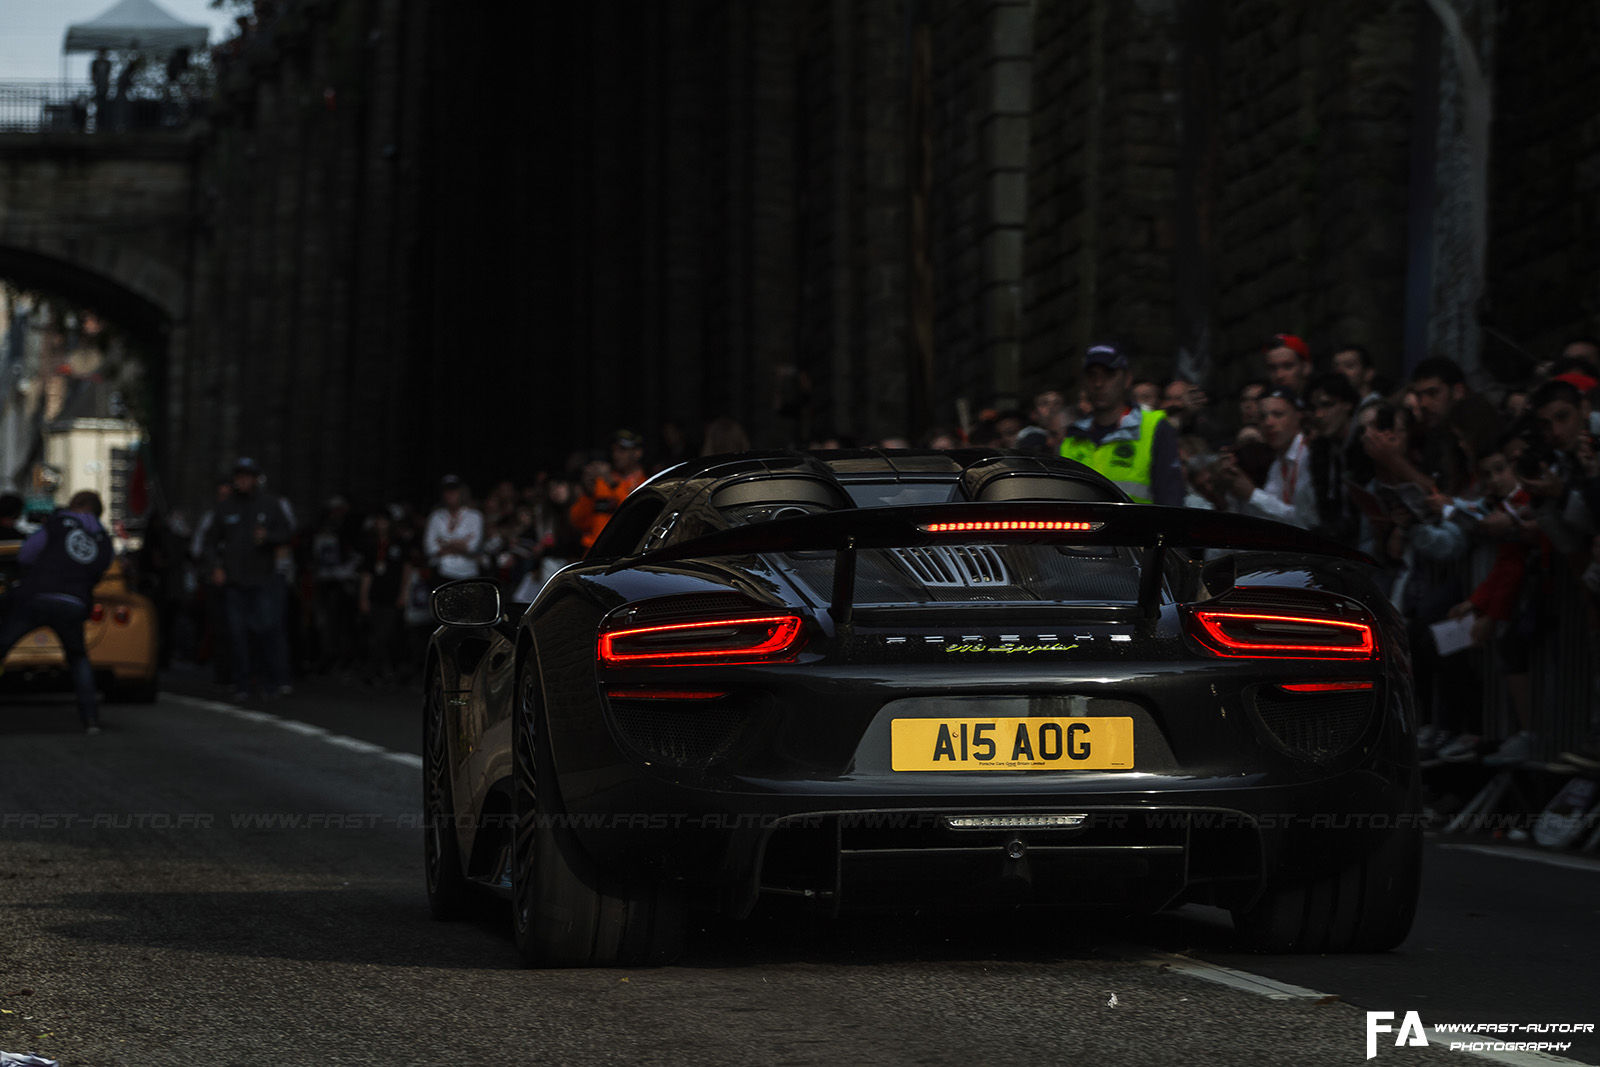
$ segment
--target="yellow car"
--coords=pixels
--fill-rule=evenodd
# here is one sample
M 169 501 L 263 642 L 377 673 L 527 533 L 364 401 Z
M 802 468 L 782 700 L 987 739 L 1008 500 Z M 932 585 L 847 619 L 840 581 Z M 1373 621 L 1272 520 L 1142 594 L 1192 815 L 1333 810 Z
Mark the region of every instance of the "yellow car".
M 107 700 L 115 702 L 151 703 L 158 697 L 158 621 L 153 601 L 130 588 L 120 560 L 114 560 L 95 588 L 90 616 L 84 625 L 85 642 L 96 677 Z M 23 636 L 4 659 L 0 687 L 8 691 L 18 687 L 71 690 L 71 680 L 59 641 L 51 630 L 41 627 Z M 16 558 L 22 542 L 0 542 L 0 594 L 12 589 L 22 569 Z

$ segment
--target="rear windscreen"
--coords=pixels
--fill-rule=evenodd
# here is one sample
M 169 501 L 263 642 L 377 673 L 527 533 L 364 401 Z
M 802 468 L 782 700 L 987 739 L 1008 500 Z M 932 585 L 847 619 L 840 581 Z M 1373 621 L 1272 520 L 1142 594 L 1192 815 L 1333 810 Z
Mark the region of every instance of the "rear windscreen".
M 882 507 L 936 504 L 964 500 L 959 484 L 954 482 L 933 483 L 861 483 L 845 485 L 845 489 L 858 507 Z
M 961 544 L 899 549 L 862 550 L 858 553 L 854 601 L 858 605 L 897 605 L 959 602 L 1035 603 L 1050 602 L 1129 604 L 1137 602 L 1139 574 L 1137 555 L 1129 548 Z M 816 603 L 831 600 L 835 553 L 828 551 L 791 553 L 782 557 Z

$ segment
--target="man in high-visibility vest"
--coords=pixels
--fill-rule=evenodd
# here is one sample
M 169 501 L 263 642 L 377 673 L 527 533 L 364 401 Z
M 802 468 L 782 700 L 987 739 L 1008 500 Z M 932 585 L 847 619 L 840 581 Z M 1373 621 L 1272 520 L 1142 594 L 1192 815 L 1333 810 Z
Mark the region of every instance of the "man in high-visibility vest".
M 1088 349 L 1082 383 L 1092 412 L 1069 426 L 1059 451 L 1063 457 L 1081 462 L 1113 481 L 1136 502 L 1181 507 L 1185 493 L 1175 431 L 1166 421 L 1165 413 L 1130 404 L 1127 397 L 1131 376 L 1127 356 L 1108 344 Z
M 643 439 L 632 431 L 623 429 L 616 432 L 612 441 L 610 466 L 595 464 L 585 471 L 581 495 L 569 510 L 569 519 L 579 531 L 583 548 L 587 552 L 624 499 L 648 479 L 642 463 Z

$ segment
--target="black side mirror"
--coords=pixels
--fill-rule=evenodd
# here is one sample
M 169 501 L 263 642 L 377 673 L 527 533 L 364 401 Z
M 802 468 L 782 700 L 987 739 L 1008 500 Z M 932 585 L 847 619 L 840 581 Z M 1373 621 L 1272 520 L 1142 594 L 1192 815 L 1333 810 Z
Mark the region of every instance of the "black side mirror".
M 488 579 L 475 578 L 455 581 L 441 585 L 432 592 L 430 599 L 430 609 L 434 618 L 443 625 L 457 627 L 478 627 L 493 626 L 501 620 L 502 610 L 498 583 Z

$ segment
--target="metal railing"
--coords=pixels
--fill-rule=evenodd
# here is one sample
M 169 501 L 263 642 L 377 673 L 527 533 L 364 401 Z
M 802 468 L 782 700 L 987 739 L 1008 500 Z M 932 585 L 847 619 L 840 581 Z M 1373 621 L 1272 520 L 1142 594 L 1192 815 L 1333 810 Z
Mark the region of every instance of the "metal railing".
M 42 81 L 0 81 L 0 129 L 9 132 L 59 131 L 66 132 L 76 131 L 85 132 L 90 128 L 93 110 L 93 86 L 88 82 Z
M 1498 651 L 1498 636 L 1488 646 L 1434 659 L 1433 671 L 1458 674 L 1456 688 L 1435 683 L 1427 688 L 1434 706 L 1418 708 L 1419 720 L 1495 739 L 1508 738 L 1520 728 L 1531 730 L 1537 738 L 1537 758 L 1551 761 L 1565 751 L 1577 751 L 1600 724 L 1595 718 L 1592 634 L 1589 622 L 1586 589 L 1562 557 L 1546 558 L 1523 580 L 1530 585 L 1525 592 L 1540 605 L 1537 622 L 1528 638 L 1530 692 L 1526 723 L 1515 722 L 1506 682 L 1507 669 Z M 1464 582 L 1458 600 L 1466 597 L 1489 575 L 1496 560 L 1497 543 L 1477 544 L 1465 559 L 1424 565 L 1415 578 L 1431 587 L 1459 569 Z M 1464 693 L 1470 696 L 1474 707 L 1440 708 L 1440 702 Z M 1524 625 L 1520 614 L 1512 625 Z M 1420 640 L 1432 640 L 1424 631 Z
M 31 80 L 0 82 L 0 132 L 100 133 L 174 130 L 184 126 L 203 109 L 205 101 L 175 95 L 160 97 L 141 93 L 127 98 L 107 97 L 97 101 L 92 83 L 84 81 Z

